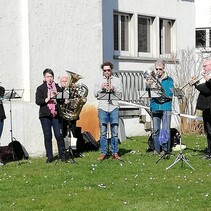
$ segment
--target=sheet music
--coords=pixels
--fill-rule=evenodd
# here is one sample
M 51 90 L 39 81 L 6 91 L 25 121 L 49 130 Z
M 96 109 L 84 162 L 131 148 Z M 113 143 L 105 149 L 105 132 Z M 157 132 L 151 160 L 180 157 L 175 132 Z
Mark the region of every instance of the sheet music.
M 153 98 L 157 98 L 162 96 L 158 93 L 152 90 L 151 89 L 148 93 L 148 91 L 139 91 L 139 98 L 150 98 L 148 97 Z M 149 97 L 149 92 L 150 92 L 150 96 Z
M 22 98 L 23 97 L 24 89 L 13 89 L 11 90 L 5 90 L 5 96 L 4 94 L 3 99 L 15 99 Z
M 121 98 L 121 94 L 118 95 L 118 94 L 103 92 L 99 92 L 98 95 L 97 99 L 100 100 L 120 100 Z

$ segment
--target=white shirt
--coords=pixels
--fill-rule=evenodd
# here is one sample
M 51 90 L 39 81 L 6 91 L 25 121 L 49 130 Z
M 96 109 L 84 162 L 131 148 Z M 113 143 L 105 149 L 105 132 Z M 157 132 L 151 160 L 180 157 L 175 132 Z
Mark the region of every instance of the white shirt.
M 112 87 L 114 87 L 114 91 L 111 93 L 106 93 L 105 90 L 102 89 L 102 83 L 106 83 L 107 81 L 106 77 L 105 76 L 101 76 L 103 77 L 99 78 L 95 81 L 94 90 L 94 95 L 99 101 L 98 108 L 103 110 L 107 112 L 110 112 L 116 108 L 120 107 L 118 101 L 121 100 L 123 88 L 121 79 L 117 77 L 113 76 L 110 77 Z M 110 100 L 109 98 L 110 96 Z

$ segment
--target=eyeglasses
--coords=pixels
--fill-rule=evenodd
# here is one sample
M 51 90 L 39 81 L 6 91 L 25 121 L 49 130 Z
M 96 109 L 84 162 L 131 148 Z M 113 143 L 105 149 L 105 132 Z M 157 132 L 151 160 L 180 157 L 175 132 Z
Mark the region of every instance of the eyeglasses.
M 211 64 L 207 64 L 202 66 L 205 67 L 209 65 L 211 65 Z
M 110 72 L 112 70 L 110 69 L 105 69 L 107 70 L 103 70 L 103 72 L 107 72 L 106 71 Z
M 157 70 L 163 70 L 163 68 L 154 68 Z

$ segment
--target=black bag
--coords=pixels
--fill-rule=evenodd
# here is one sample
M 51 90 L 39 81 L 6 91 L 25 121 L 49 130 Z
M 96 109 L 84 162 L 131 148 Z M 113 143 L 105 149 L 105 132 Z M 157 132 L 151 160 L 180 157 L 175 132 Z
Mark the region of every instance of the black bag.
M 85 143 L 85 150 L 87 151 L 92 150 L 90 151 L 97 150 L 99 149 L 99 145 L 98 143 L 94 138 L 90 132 L 86 131 L 82 133 L 83 138 Z
M 25 149 L 20 143 L 21 142 L 17 141 L 14 137 L 14 141 L 11 142 L 7 145 L 9 146 L 4 146 L 0 147 L 0 160 L 4 163 L 15 161 L 21 160 L 24 159 L 28 159 L 28 154 Z
M 13 151 L 12 147 L 8 146 L 1 146 L 0 149 L 0 161 L 4 163 L 8 161 L 12 161 L 13 159 L 13 155 L 14 157 L 13 152 Z
M 175 128 L 171 128 L 170 130 L 170 134 L 171 148 L 175 146 L 180 143 L 180 132 Z M 154 141 L 152 135 L 153 134 L 151 134 L 148 139 L 148 147 L 146 151 L 148 152 L 153 151 L 154 151 L 155 147 L 154 149 Z
M 28 154 L 24 148 L 21 144 L 20 142 L 15 139 L 13 141 L 8 144 L 8 146 L 12 148 L 14 152 L 14 159 L 17 160 L 28 159 Z

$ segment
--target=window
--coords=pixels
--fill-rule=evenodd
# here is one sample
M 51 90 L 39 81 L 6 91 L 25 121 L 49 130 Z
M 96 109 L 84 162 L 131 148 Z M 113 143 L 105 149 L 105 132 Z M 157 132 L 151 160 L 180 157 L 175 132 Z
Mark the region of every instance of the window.
M 196 39 L 196 48 L 211 48 L 211 30 L 210 28 L 207 28 L 203 29 L 196 29 L 195 37 Z
M 150 42 L 151 30 L 152 18 L 148 17 L 139 16 L 138 19 L 138 52 L 143 52 L 148 53 L 150 52 L 150 48 L 151 44 Z
M 196 30 L 196 47 L 198 48 L 202 47 L 206 47 L 206 30 Z
M 125 51 L 129 51 L 130 46 L 129 45 L 129 31 L 130 19 L 131 19 L 129 14 L 118 13 L 114 13 L 113 23 L 114 35 L 114 39 L 113 37 L 114 43 L 113 42 L 114 47 L 114 51 L 118 51 L 120 52 Z
M 211 30 L 209 30 L 209 47 L 211 47 Z
M 173 36 L 173 32 L 174 20 L 160 19 L 159 24 L 159 32 L 160 50 L 160 54 L 169 54 L 174 50 L 173 47 L 173 41 L 174 43 Z

